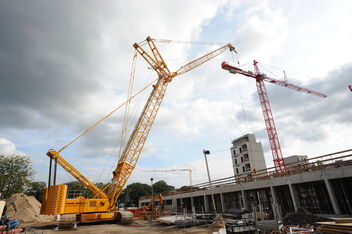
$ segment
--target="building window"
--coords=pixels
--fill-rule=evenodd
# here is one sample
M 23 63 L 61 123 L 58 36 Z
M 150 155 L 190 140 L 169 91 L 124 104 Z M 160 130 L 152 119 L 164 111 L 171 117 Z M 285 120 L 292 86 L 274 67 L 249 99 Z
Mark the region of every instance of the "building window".
M 235 159 L 235 163 L 237 166 L 237 159 Z
M 236 150 L 234 148 L 233 150 L 233 154 L 235 157 L 236 153 Z
M 242 156 L 241 159 L 242 164 L 244 161 Z
M 245 154 L 243 155 L 244 161 L 249 161 L 249 157 L 248 154 Z
M 240 146 L 239 150 L 241 154 L 242 152 L 242 148 Z
M 236 170 L 236 174 L 239 174 L 239 171 L 237 167 Z
M 243 146 L 242 144 L 242 148 L 241 146 L 243 152 L 246 152 L 247 150 L 247 145 L 245 143 Z
M 167 199 L 169 200 L 165 200 L 165 204 L 168 205 L 172 205 L 172 199 Z
M 246 167 L 242 166 L 242 171 L 245 172 L 245 168 Z
M 247 171 L 251 171 L 251 168 L 249 163 L 247 164 L 245 164 L 245 170 Z

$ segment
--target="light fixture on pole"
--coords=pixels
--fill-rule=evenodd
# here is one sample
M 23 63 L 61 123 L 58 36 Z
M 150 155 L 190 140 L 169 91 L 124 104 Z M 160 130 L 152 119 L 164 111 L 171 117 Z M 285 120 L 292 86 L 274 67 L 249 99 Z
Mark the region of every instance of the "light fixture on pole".
M 210 151 L 209 150 L 205 150 L 204 148 L 203 152 L 205 159 L 205 160 L 207 171 L 209 182 L 210 189 L 211 191 L 211 195 L 213 207 L 214 212 L 216 215 L 216 209 L 214 197 L 212 186 L 212 182 L 211 181 L 209 169 L 207 160 L 207 156 L 205 155 L 210 155 Z
M 153 178 L 150 178 L 151 184 L 151 220 L 153 219 L 154 205 L 154 201 L 153 186 Z

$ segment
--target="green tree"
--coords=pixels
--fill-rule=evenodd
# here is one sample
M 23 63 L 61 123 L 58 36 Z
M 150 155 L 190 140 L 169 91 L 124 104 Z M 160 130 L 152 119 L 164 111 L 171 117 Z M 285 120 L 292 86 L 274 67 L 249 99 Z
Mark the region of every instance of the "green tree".
M 0 155 L 0 193 L 6 198 L 11 196 L 12 194 L 24 192 L 27 187 L 29 186 L 31 178 L 34 172 L 29 158 L 24 156 L 19 155 L 15 155 L 9 156 Z
M 120 196 L 120 201 L 126 204 L 129 206 L 133 205 L 138 206 L 139 198 L 142 196 L 150 196 L 151 194 L 151 186 L 147 185 L 149 184 L 135 183 L 131 183 L 133 184 L 128 185 L 123 191 Z
M 164 180 L 161 180 L 153 184 L 153 193 L 155 194 L 159 193 L 168 192 L 175 189 L 175 187 L 173 186 L 168 185 Z
M 30 196 L 34 196 L 37 200 L 41 202 L 42 201 L 42 197 L 44 190 L 46 186 L 46 183 L 44 182 L 30 182 L 27 189 L 26 190 L 25 194 L 26 194 Z

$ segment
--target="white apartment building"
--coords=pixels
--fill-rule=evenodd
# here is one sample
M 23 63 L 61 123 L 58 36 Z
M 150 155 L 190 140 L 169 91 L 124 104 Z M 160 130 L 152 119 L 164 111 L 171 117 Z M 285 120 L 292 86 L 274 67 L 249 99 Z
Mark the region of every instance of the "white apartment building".
M 266 165 L 264 156 L 261 142 L 256 142 L 255 134 L 247 134 L 232 141 L 231 151 L 233 166 L 234 174 L 235 176 L 241 174 L 260 170 L 266 168 Z

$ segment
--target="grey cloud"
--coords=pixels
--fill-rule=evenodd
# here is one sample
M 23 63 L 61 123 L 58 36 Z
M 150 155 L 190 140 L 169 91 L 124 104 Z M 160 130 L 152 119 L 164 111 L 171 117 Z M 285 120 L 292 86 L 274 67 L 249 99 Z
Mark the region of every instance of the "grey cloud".
M 0 127 L 16 127 L 31 128 L 40 126 L 45 127 L 42 117 L 59 121 L 69 119 L 73 116 L 68 116 L 74 106 L 80 105 L 84 98 L 101 89 L 99 82 L 94 77 L 94 62 L 92 49 L 97 32 L 92 22 L 79 22 L 71 17 L 77 13 L 78 5 L 73 5 L 68 8 L 62 3 L 49 5 L 43 4 L 39 1 L 22 2 L 12 1 L 3 1 L 0 8 L 0 77 L 1 81 L 0 90 Z M 85 20 L 90 18 L 84 16 Z
M 328 97 L 324 99 L 301 93 L 294 91 L 287 91 L 287 89 L 280 87 L 271 87 L 268 92 L 273 93 L 273 98 L 271 98 L 271 102 L 274 114 L 277 113 L 282 116 L 284 115 L 294 117 L 296 121 L 301 121 L 308 124 L 314 122 L 326 123 L 343 121 L 347 123 L 352 123 L 352 119 L 348 118 L 344 118 L 350 113 L 352 109 L 350 97 L 350 92 L 346 86 L 351 83 L 352 69 L 352 64 L 347 64 L 328 73 L 326 77 L 312 81 L 307 86 L 312 89 L 327 94 Z
M 327 138 L 328 133 L 324 130 L 323 126 L 331 124 L 335 124 L 352 123 L 351 115 L 352 111 L 351 100 L 351 94 L 347 87 L 351 82 L 352 68 L 352 64 L 347 64 L 327 74 L 324 78 L 316 79 L 305 85 L 300 84 L 295 81 L 291 82 L 329 95 L 324 99 L 278 86 L 269 84 L 266 86 L 273 114 L 281 143 L 283 147 L 285 137 L 280 137 L 283 134 L 308 142 L 316 142 Z M 253 93 L 253 101 L 260 107 L 259 100 L 256 93 Z
M 258 112 L 253 112 L 249 109 L 247 107 L 247 110 L 242 111 L 238 111 L 235 115 L 237 119 L 241 122 L 245 121 L 254 122 L 263 120 L 264 119 L 260 116 L 258 116 Z M 259 105 L 258 108 L 260 108 Z

